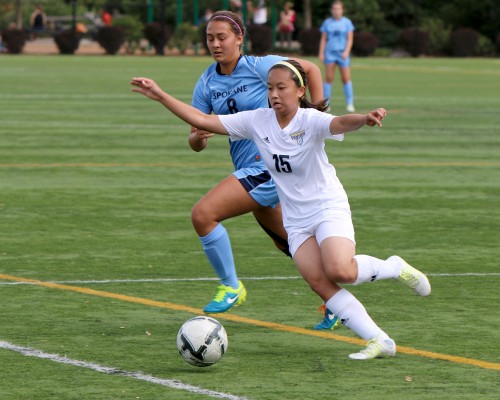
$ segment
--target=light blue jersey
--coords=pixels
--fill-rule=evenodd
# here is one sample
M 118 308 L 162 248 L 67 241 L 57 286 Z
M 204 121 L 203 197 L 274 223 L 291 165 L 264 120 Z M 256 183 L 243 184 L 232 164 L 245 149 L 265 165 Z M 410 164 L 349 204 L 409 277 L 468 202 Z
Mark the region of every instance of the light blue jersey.
M 327 41 L 325 51 L 325 56 L 327 53 L 342 52 L 346 49 L 348 33 L 354 31 L 355 28 L 351 20 L 345 17 L 340 18 L 342 19 L 337 20 L 332 17 L 330 17 L 323 22 L 320 28 L 321 33 L 326 33 L 327 37 Z
M 222 75 L 217 63 L 212 64 L 201 76 L 194 89 L 192 103 L 194 107 L 207 114 L 213 113 L 219 115 L 233 114 L 241 111 L 252 110 L 264 107 L 269 107 L 268 100 L 267 78 L 269 70 L 276 62 L 287 59 L 281 56 L 272 55 L 263 57 L 241 56 L 235 69 L 230 75 Z M 246 140 L 234 141 L 230 140 L 230 153 L 236 170 L 247 167 L 259 166 L 265 168 L 258 150 L 252 141 Z

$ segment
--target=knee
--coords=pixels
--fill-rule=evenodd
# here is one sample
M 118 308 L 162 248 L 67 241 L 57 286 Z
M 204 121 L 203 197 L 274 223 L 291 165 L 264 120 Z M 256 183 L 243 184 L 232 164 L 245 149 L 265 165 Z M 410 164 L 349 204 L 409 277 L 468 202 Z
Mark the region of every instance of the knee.
M 352 261 L 350 262 L 339 262 L 333 263 L 326 268 L 326 273 L 330 281 L 338 283 L 350 284 L 354 283 L 357 277 L 357 271 Z
M 209 224 L 214 221 L 213 213 L 211 213 L 210 208 L 206 206 L 202 201 L 198 201 L 193 207 L 191 211 L 191 219 L 193 225 L 197 230 Z

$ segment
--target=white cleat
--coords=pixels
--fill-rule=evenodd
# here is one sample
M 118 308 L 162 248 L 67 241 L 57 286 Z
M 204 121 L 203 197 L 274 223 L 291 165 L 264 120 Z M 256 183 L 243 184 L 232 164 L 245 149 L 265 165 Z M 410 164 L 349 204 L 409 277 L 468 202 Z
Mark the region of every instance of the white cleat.
M 367 360 L 377 358 L 382 358 L 395 357 L 396 353 L 396 344 L 392 339 L 380 340 L 377 338 L 369 341 L 367 347 L 359 352 L 350 354 L 349 358 L 353 360 Z
M 353 104 L 348 104 L 350 105 L 347 105 L 346 109 L 349 113 L 353 113 L 355 112 L 355 108 Z
M 401 266 L 401 271 L 398 280 L 408 287 L 412 288 L 415 292 L 421 296 L 426 296 L 430 295 L 431 291 L 431 286 L 428 279 L 425 274 L 421 272 L 404 261 L 401 257 L 397 256 L 392 256 L 387 260 L 394 260 L 398 262 Z

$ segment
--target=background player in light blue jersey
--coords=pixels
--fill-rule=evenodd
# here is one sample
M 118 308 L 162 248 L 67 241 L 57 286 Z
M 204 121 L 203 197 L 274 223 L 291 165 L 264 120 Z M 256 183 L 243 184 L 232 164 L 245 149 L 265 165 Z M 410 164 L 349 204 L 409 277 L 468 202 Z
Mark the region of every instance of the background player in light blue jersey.
M 319 53 L 319 58 L 325 65 L 325 73 L 324 94 L 325 98 L 330 98 L 332 89 L 332 84 L 334 77 L 334 71 L 335 65 L 338 65 L 343 85 L 343 89 L 346 101 L 346 107 L 348 112 L 355 112 L 354 99 L 350 68 L 350 53 L 353 43 L 353 36 L 354 26 L 351 20 L 343 16 L 343 3 L 340 1 L 333 1 L 331 8 L 331 12 L 332 16 L 325 20 L 320 28 L 321 34 Z
M 235 171 L 218 184 L 195 204 L 192 210 L 192 221 L 206 255 L 209 261 L 220 280 L 215 297 L 203 310 L 208 313 L 225 312 L 234 305 L 243 303 L 246 297 L 246 290 L 242 282 L 238 279 L 228 234 L 221 222 L 229 218 L 252 212 L 259 223 L 282 251 L 289 255 L 286 232 L 283 226 L 281 211 L 276 188 L 262 160 L 259 151 L 253 142 L 248 140 L 230 141 L 230 152 Z M 212 15 L 207 26 L 207 44 L 215 63 L 208 67 L 199 79 L 194 90 L 192 103 L 194 107 L 207 114 L 213 113 L 223 115 L 269 106 L 267 95 L 267 74 L 272 65 L 285 58 L 273 55 L 263 57 L 241 56 L 241 48 L 245 34 L 245 26 L 238 15 L 228 11 L 218 11 Z M 323 100 L 321 70 L 314 64 L 304 60 L 296 60 L 302 65 L 310 82 L 310 92 L 312 100 L 316 102 Z M 214 134 L 192 127 L 189 139 L 190 147 L 196 151 L 205 150 L 208 140 Z M 315 291 L 321 292 L 330 290 L 326 279 L 319 279 L 311 285 Z

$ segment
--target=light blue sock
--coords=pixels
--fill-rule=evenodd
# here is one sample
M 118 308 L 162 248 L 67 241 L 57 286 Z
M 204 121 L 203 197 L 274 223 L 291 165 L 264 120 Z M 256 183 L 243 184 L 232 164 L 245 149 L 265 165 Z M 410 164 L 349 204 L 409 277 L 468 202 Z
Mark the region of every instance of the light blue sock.
M 343 89 L 347 105 L 353 105 L 354 103 L 354 97 L 353 92 L 352 81 L 349 81 L 343 85 Z
M 331 95 L 332 85 L 333 84 L 324 82 L 323 85 L 324 94 L 324 98 L 329 99 L 330 99 Z
M 235 267 L 230 240 L 227 231 L 220 222 L 209 234 L 203 237 L 199 237 L 203 249 L 211 265 L 223 284 L 233 287 L 235 290 L 238 286 L 238 280 Z

